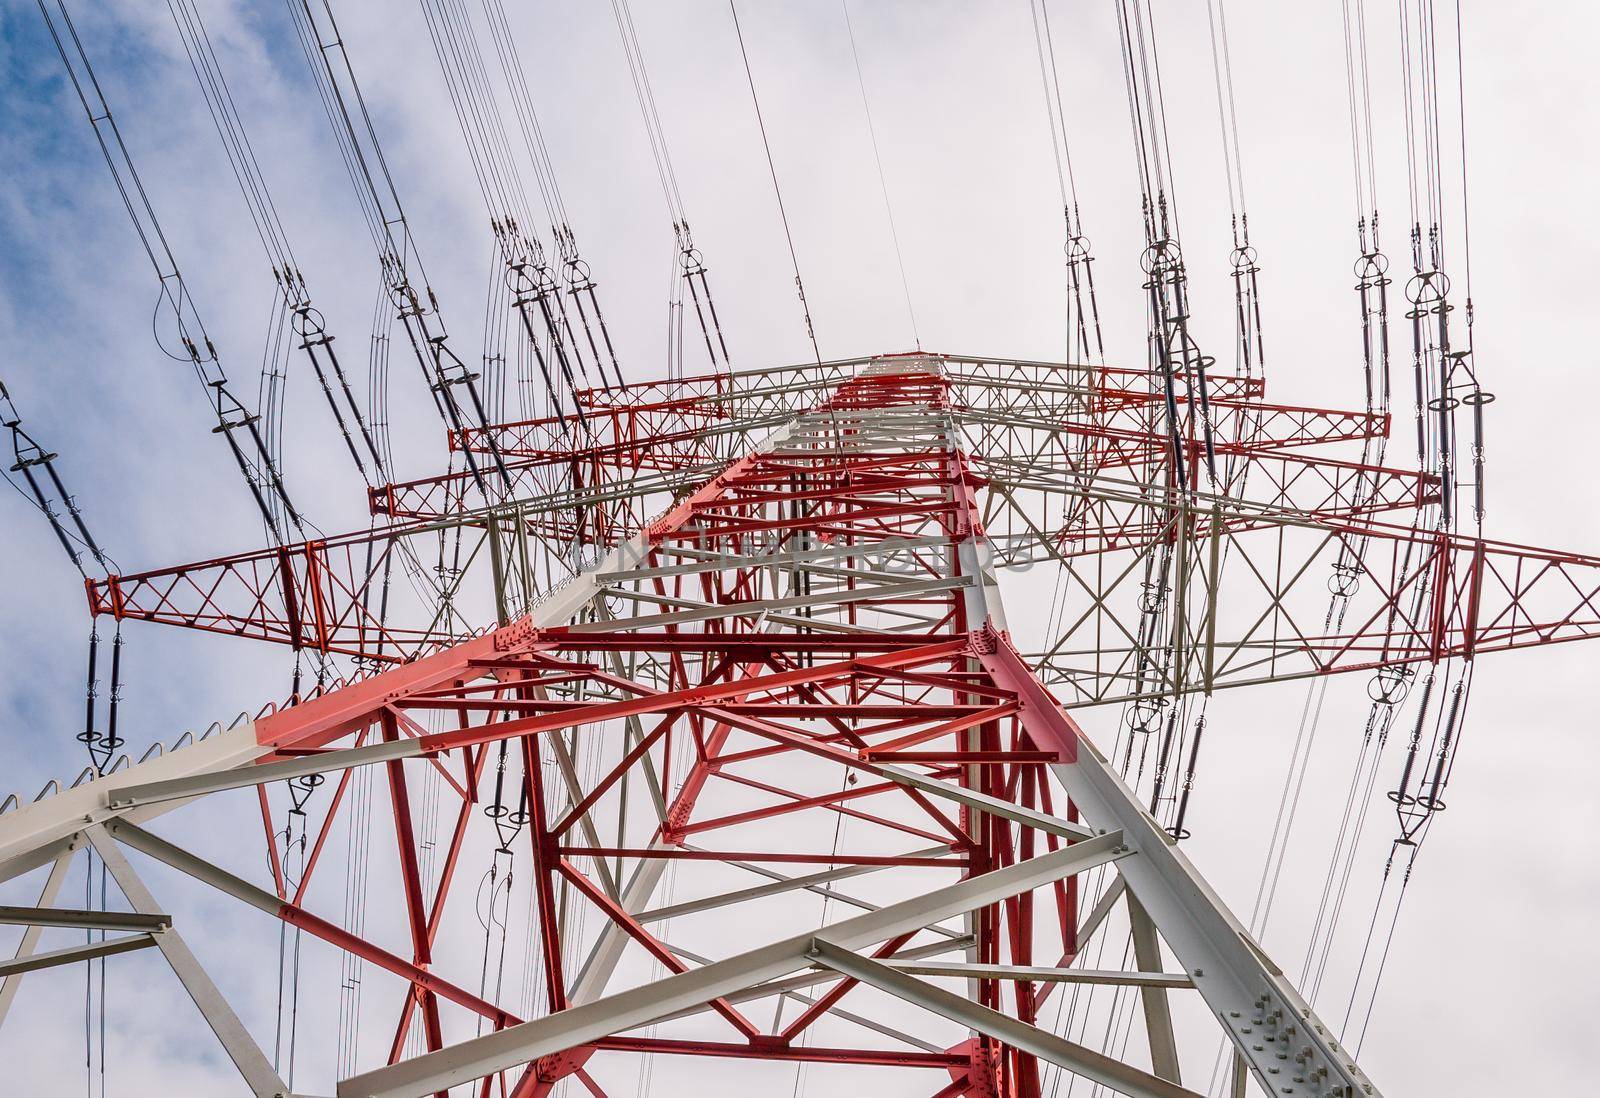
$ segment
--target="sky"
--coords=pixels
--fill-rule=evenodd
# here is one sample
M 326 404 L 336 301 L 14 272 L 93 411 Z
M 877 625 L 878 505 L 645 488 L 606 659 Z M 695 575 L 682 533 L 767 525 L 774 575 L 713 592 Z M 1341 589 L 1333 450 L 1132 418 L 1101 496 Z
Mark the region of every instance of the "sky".
M 1483 659 L 1451 799 L 1412 884 L 1362 1062 L 1388 1093 L 1563 1093 L 1582 1088 L 1600 963 L 1589 916 L 1600 897 L 1591 650 L 1577 645 Z M 3 0 L 0 16 L 0 332 L 4 380 L 31 430 L 53 450 L 88 522 L 124 572 L 257 546 L 260 527 L 187 368 L 162 356 L 150 335 L 156 285 L 33 3 Z M 1600 379 L 1588 364 L 1587 270 L 1600 230 L 1585 215 L 1596 167 L 1600 98 L 1588 56 L 1600 16 L 1590 4 L 1465 4 L 1463 41 L 1477 367 L 1492 392 L 1486 532 L 1506 540 L 1576 549 L 1600 548 L 1592 442 Z M 1059 199 L 1027 2 L 855 0 L 850 9 L 922 346 L 931 350 L 1050 360 L 1064 355 Z M 1271 400 L 1359 407 L 1360 359 L 1353 286 L 1354 233 L 1339 4 L 1228 3 L 1247 203 L 1260 260 Z M 821 351 L 826 358 L 908 349 L 914 344 L 842 13 L 835 3 L 742 3 L 745 38 Z M 595 273 L 627 378 L 661 373 L 672 234 L 609 5 L 541 2 L 513 6 L 512 21 L 578 240 Z M 757 367 L 809 358 L 783 232 L 726 5 L 669 0 L 633 11 L 687 209 L 704 253 L 735 365 Z M 254 393 L 272 280 L 165 7 L 118 0 L 71 9 L 121 129 L 229 374 Z M 199 1 L 315 300 L 347 347 L 364 345 L 378 269 L 281 4 Z M 334 8 L 447 321 L 461 349 L 476 351 L 491 253 L 483 211 L 419 7 L 337 0 Z M 8 492 L 0 502 L 0 796 L 76 774 L 87 617 L 81 583 L 41 519 Z M 1138 196 L 1110 3 L 1051 5 L 1081 211 L 1094 247 L 1109 357 L 1142 361 Z M 1173 159 L 1200 339 L 1223 348 L 1231 337 L 1228 207 L 1203 7 L 1157 2 Z M 1236 910 L 1250 905 L 1304 693 L 1278 688 L 1218 704 L 1212 755 L 1198 793 L 1190 854 Z M 131 624 L 123 720 L 135 751 L 286 694 L 290 659 L 278 649 Z M 1335 683 L 1291 860 L 1289 900 L 1267 943 L 1294 970 L 1364 705 L 1361 682 Z M 301 505 L 326 532 L 363 526 L 364 502 L 306 376 L 290 380 L 285 474 Z M 162 1011 L 119 1011 L 130 1067 L 108 1094 L 195 1092 L 228 1075 L 215 1057 L 182 1047 Z M 1405 202 L 1393 12 L 1373 6 L 1380 190 L 1397 252 Z M 444 441 L 418 379 L 396 360 L 394 425 L 401 476 L 422 476 L 444 462 Z M 73 1007 L 28 985 L 40 1005 L 0 1031 L 0 1059 L 50 1035 L 49 1012 Z M 22 1057 L 34 1093 L 56 1093 L 54 1070 L 75 1055 L 68 1039 L 57 1056 Z

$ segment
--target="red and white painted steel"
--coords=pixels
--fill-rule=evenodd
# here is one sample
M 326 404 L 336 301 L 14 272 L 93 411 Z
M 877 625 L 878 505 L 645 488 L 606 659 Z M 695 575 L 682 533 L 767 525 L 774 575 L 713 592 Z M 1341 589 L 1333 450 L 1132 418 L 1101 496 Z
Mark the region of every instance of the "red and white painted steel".
M 89 584 L 94 611 L 360 657 L 365 675 L 187 747 L 50 796 L 0 817 L 0 878 L 64 863 L 87 842 L 99 850 L 136 909 L 163 916 L 124 851 L 155 859 L 395 977 L 391 1040 L 338 1094 L 480 1094 L 617 1093 L 642 1054 L 745 1059 L 766 1072 L 807 1060 L 862 1073 L 849 1092 L 1038 1096 L 1046 1062 L 1132 1095 L 1186 1095 L 1170 998 L 1194 995 L 1237 1051 L 1236 1094 L 1250 1075 L 1276 1095 L 1346 1096 L 1378 1092 L 1075 724 L 1067 709 L 1160 693 L 1179 694 L 1587 637 L 1600 631 L 1600 559 L 1431 533 L 1403 522 L 1438 486 L 1418 473 L 1373 467 L 1327 453 L 1388 430 L 1386 417 L 1263 403 L 1260 382 L 1218 378 L 1210 398 L 1225 472 L 1211 491 L 1171 489 L 1169 447 L 1143 372 L 916 354 L 641 385 L 588 395 L 590 435 L 577 441 L 549 420 L 492 427 L 513 482 L 505 498 L 474 506 L 460 474 L 373 488 L 371 506 L 395 525 Z M 355 933 L 310 903 L 344 819 L 353 774 L 375 766 L 391 821 L 394 936 Z M 532 880 L 519 921 L 535 972 L 531 1010 L 487 988 L 455 944 L 481 935 L 471 883 L 494 846 Z M 1036 1024 L 1063 982 L 1106 986 L 1139 997 L 1146 1041 L 1114 1057 Z M 224 790 L 256 789 L 271 873 L 252 881 L 189 852 L 180 837 Z M 170 921 L 151 931 L 255 1094 L 289 1092 L 182 941 L 202 930 Z M 1007 631 L 995 569 L 1048 561 L 1068 576 L 1060 633 L 1027 658 Z M 377 586 L 416 540 L 463 530 L 465 568 L 448 581 L 448 620 L 426 590 L 379 607 Z M 1133 630 L 1142 565 L 1160 553 L 1176 570 L 1172 656 L 1153 671 Z M 280 860 L 284 783 L 335 774 L 310 811 L 304 868 L 291 875 Z M 1132 937 L 1130 968 L 1102 972 L 1083 963 L 1117 907 Z M 419 860 L 418 786 L 443 788 L 445 834 L 428 867 Z M 1331 628 L 1323 619 L 1333 561 L 1360 576 L 1351 610 Z M 481 811 L 491 801 L 518 826 L 492 832 Z M 498 624 L 474 632 L 472 605 L 492 610 Z

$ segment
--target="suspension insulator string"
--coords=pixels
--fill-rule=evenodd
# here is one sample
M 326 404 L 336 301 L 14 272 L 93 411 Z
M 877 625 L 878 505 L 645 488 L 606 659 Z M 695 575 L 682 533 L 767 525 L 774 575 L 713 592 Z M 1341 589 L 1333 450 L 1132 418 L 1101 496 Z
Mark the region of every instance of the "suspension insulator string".
M 297 530 L 302 520 L 290 499 L 271 452 L 256 426 L 257 416 L 245 408 L 232 393 L 214 345 L 206 331 L 152 205 L 63 0 L 37 2 L 74 90 L 95 134 L 105 160 L 157 278 L 159 293 L 152 321 L 158 346 L 170 357 L 190 364 L 205 391 L 217 424 L 212 432 L 224 436 L 272 539 L 281 544 L 285 534 L 275 509 L 280 510 Z M 161 339 L 158 326 L 165 312 L 178 349 Z

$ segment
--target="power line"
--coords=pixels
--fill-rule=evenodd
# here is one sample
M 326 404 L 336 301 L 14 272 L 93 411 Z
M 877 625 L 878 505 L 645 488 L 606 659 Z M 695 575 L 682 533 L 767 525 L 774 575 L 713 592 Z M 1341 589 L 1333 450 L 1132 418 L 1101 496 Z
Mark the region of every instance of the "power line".
M 283 518 L 297 530 L 303 527 L 301 516 L 292 503 L 268 443 L 258 426 L 259 416 L 244 406 L 232 392 L 215 348 L 199 316 L 172 251 L 63 0 L 55 0 L 56 17 L 44 0 L 37 3 L 70 81 L 90 123 L 115 184 L 158 279 L 161 291 L 151 325 L 159 323 L 162 304 L 169 310 L 182 353 L 176 353 L 161 342 L 159 331 L 155 331 L 157 344 L 172 359 L 190 363 L 204 389 L 218 424 L 214 432 L 223 435 L 263 518 L 269 537 L 281 544 L 284 538 Z
M 633 88 L 651 146 L 653 159 L 673 225 L 675 244 L 669 288 L 668 362 L 681 364 L 683 289 L 687 285 L 713 370 L 718 367 L 717 349 L 721 349 L 721 366 L 729 366 L 728 352 L 709 284 L 703 253 L 696 247 L 649 74 L 628 0 L 612 0 L 612 9 L 626 57 Z
M 487 431 L 489 420 L 473 373 L 450 347 L 437 300 L 422 265 L 398 193 L 328 0 L 285 0 L 300 41 L 374 239 L 388 292 L 442 420 L 458 440 L 468 429 L 482 428 L 493 467 L 502 486 L 509 489 L 510 477 L 492 432 Z M 460 448 L 477 490 L 487 499 L 495 497 L 471 447 Z
M 781 190 L 748 55 L 742 33 L 735 0 L 729 0 L 730 8 L 768 166 L 792 263 L 797 293 L 801 304 L 808 338 L 812 346 L 816 364 L 821 365 L 820 352 L 799 266 L 797 254 Z
M 1059 70 L 1046 0 L 1028 0 L 1046 110 L 1067 238 L 1064 244 L 1068 281 L 1067 318 L 1069 353 L 1085 364 L 1096 360 L 1104 367 L 1105 353 L 1093 272 L 1094 259 L 1088 237 L 1084 233 L 1069 142 L 1067 138 L 1065 108 L 1061 93 Z
M 922 347 L 901 245 L 889 192 L 857 45 L 850 16 L 848 0 L 840 0 L 848 34 L 868 130 L 871 142 L 890 233 L 897 260 L 905 303 L 917 350 L 921 351 Z

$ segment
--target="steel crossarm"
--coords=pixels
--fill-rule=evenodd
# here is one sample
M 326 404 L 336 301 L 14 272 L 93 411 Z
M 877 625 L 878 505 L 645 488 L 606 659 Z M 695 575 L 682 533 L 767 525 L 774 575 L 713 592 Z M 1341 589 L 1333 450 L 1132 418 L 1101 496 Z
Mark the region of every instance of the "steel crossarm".
M 1072 591 L 1060 634 L 1034 658 L 1071 704 L 1108 704 L 1132 697 L 1138 578 L 1152 555 L 1178 553 L 1188 582 L 1184 660 L 1160 671 L 1168 693 L 1197 692 L 1480 654 L 1600 635 L 1600 557 L 1443 534 L 1379 517 L 1418 508 L 1433 490 L 1426 476 L 1288 450 L 1254 453 L 1246 464 L 1257 500 L 1195 491 L 1184 497 L 1157 491 L 1100 455 L 1088 466 L 1074 448 L 1074 432 L 1128 435 L 1091 408 L 1107 394 L 1074 367 L 945 356 L 928 358 L 951 393 L 969 385 L 1008 394 L 1009 405 L 969 408 L 949 400 L 949 414 L 975 455 L 968 463 L 983 525 L 1001 565 L 1050 560 L 1070 574 Z M 387 571 L 409 575 L 427 604 L 440 593 L 438 577 L 417 565 L 413 546 L 458 530 L 464 535 L 461 573 L 443 581 L 447 606 L 462 607 L 486 584 L 502 611 L 528 603 L 541 582 L 529 547 L 571 544 L 573 516 L 593 507 L 632 507 L 584 527 L 597 552 L 624 541 L 640 522 L 638 500 L 700 490 L 713 481 L 714 463 L 685 474 L 614 469 L 611 478 L 478 510 L 102 581 L 90 587 L 91 607 L 99 614 L 170 624 L 376 660 L 399 661 L 462 639 L 472 631 L 465 618 L 424 611 L 399 597 L 381 621 L 374 610 Z M 711 401 L 723 409 L 730 392 L 742 392 L 764 413 L 757 423 L 777 422 L 817 394 L 817 377 L 846 378 L 894 359 L 826 363 L 822 373 L 757 371 L 744 381 L 689 383 L 678 404 Z M 1339 569 L 1355 597 L 1339 631 L 1322 622 L 1330 572 Z M 876 409 L 877 421 L 851 427 L 863 441 L 909 422 L 904 411 Z M 777 535 L 783 528 L 707 513 L 701 527 Z M 834 547 L 822 541 L 796 549 L 799 572 L 821 575 L 824 561 L 799 557 Z M 770 441 L 774 476 L 792 456 Z M 783 625 L 800 627 L 776 604 L 765 611 Z M 895 505 L 858 515 L 894 522 Z M 640 416 L 674 402 L 659 398 L 640 402 Z M 623 599 L 649 598 L 647 584 L 618 593 Z M 1262 412 L 1307 423 L 1298 408 Z M 1074 516 L 1067 526 L 1056 525 L 1063 504 Z M 916 623 L 916 608 L 897 610 Z

